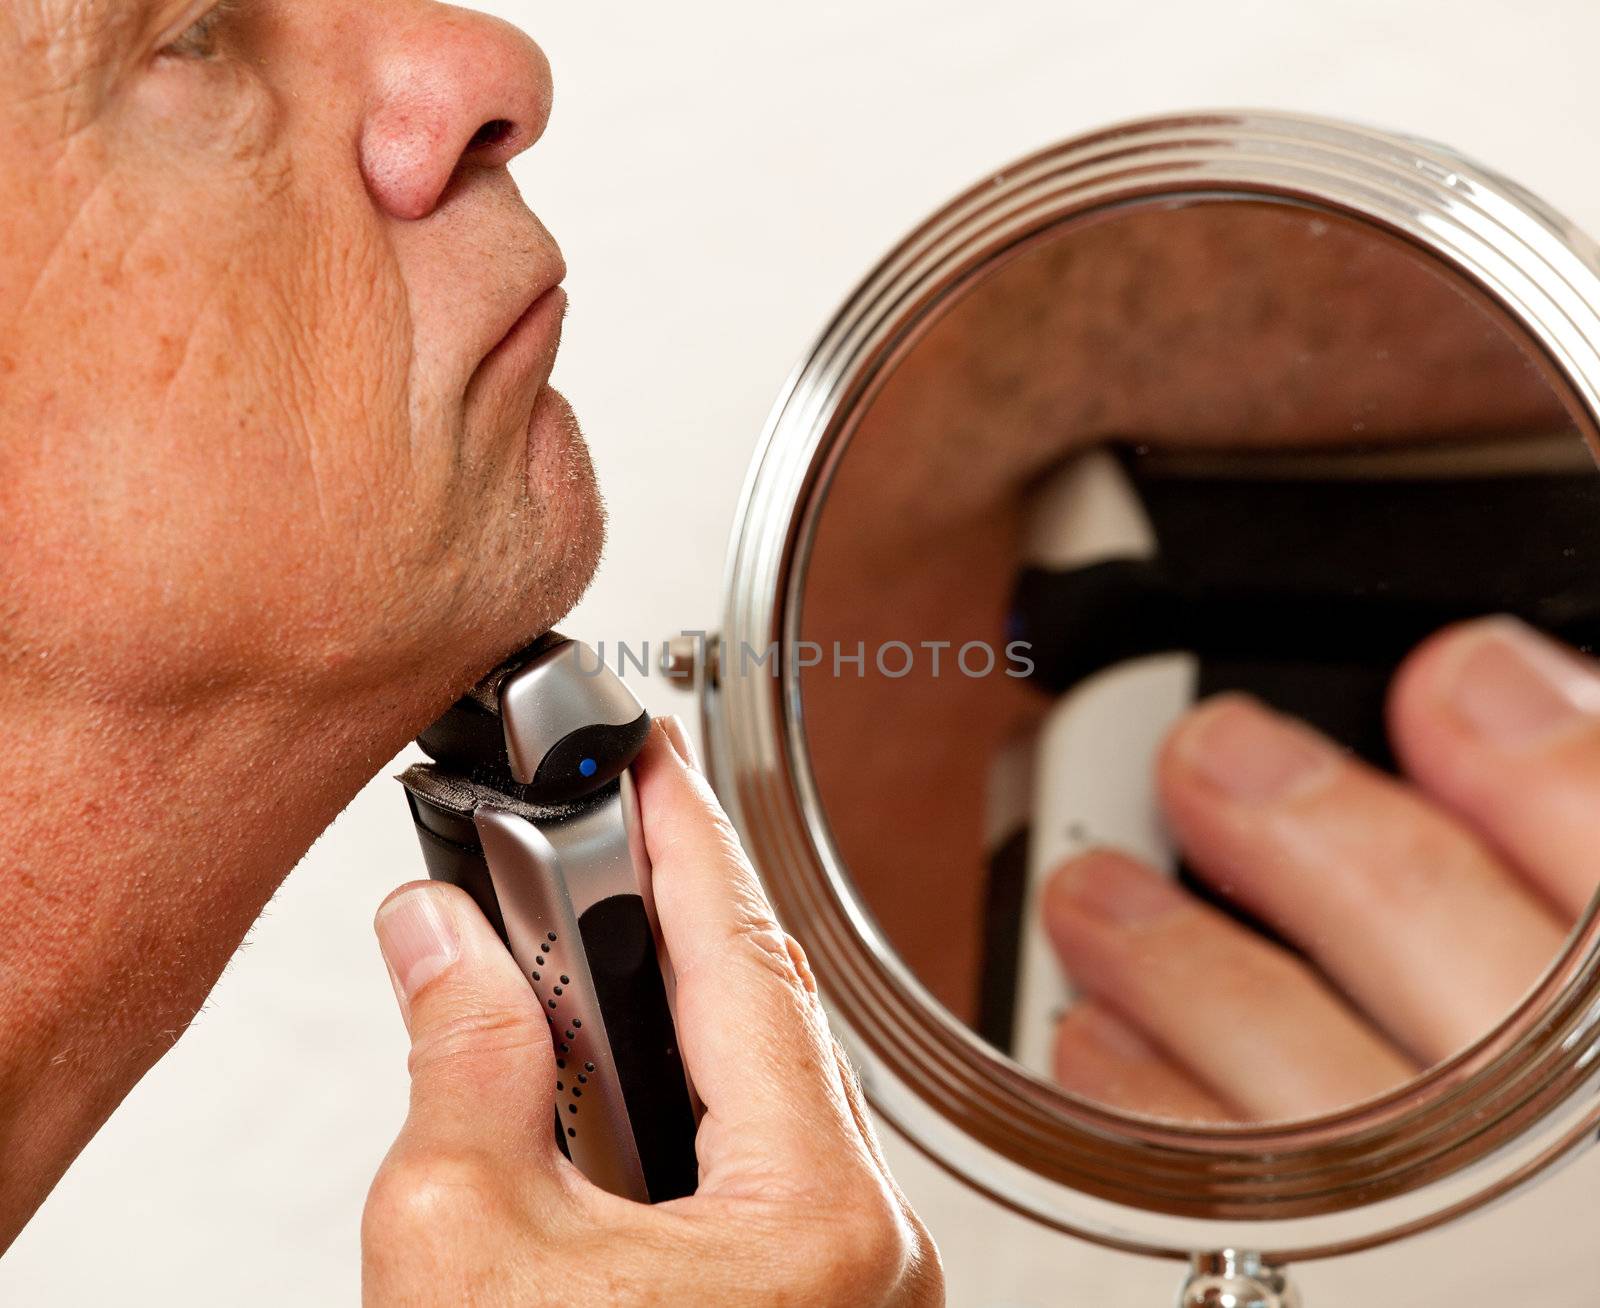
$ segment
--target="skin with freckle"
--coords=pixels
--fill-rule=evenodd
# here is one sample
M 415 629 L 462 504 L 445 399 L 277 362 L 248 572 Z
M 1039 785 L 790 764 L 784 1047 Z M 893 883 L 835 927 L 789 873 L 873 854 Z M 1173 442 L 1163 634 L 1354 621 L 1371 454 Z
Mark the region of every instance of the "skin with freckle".
M 495 658 L 569 608 L 592 571 L 602 533 L 587 457 L 567 407 L 553 392 L 476 369 L 535 288 L 560 279 L 561 257 L 499 163 L 542 131 L 550 102 L 545 70 L 522 73 L 523 86 L 480 111 L 520 122 L 512 137 L 463 160 L 473 108 L 446 105 L 482 42 L 478 19 L 440 17 L 421 5 L 272 4 L 230 14 L 211 58 L 150 58 L 149 43 L 184 7 L 34 3 L 0 21 L 6 67 L 36 68 L 6 120 L 0 183 L 25 202 L 5 206 L 0 311 L 5 406 L 0 411 L 0 525 L 7 558 L 31 560 L 0 575 L 1 658 L 93 693 L 183 705 L 203 682 L 293 686 L 316 696 L 435 661 L 444 635 L 462 666 Z M 507 37 L 474 75 L 493 88 L 497 69 L 541 59 L 525 39 Z M 347 49 L 377 50 L 352 68 Z M 440 76 L 440 58 L 464 62 Z
M 518 194 L 505 165 L 541 135 L 551 108 L 550 70 L 536 44 L 507 24 L 422 0 L 15 0 L 0 7 L 0 934 L 0 1241 L 3 1249 L 120 1099 L 182 1032 L 279 881 L 366 780 L 483 673 L 562 617 L 586 586 L 600 553 L 603 517 L 586 451 L 565 401 L 548 386 L 565 305 L 560 251 Z M 588 1183 L 556 1149 L 550 1128 L 555 1057 L 529 985 L 474 904 L 449 887 L 411 887 L 385 904 L 378 930 L 413 1041 L 411 1114 L 370 1192 L 361 1234 L 365 1299 L 374 1304 L 516 1303 L 556 1280 L 575 1302 L 834 1305 L 931 1308 L 943 1300 L 937 1250 L 893 1182 L 800 950 L 783 935 L 682 737 L 660 734 L 638 769 L 659 914 L 678 968 L 680 1044 L 705 1105 L 699 1193 L 659 1208 L 619 1200 Z
M 552 100 L 548 66 L 535 44 L 503 23 L 414 0 L 369 3 L 286 0 L 209 9 L 190 0 L 31 0 L 0 6 L 0 723 L 6 743 L 0 783 L 0 1142 L 7 1156 L 0 1239 L 10 1234 L 128 1087 L 185 1027 L 270 891 L 365 779 L 482 670 L 554 622 L 583 591 L 600 552 L 603 520 L 587 454 L 568 407 L 546 383 L 559 332 L 559 291 L 529 330 L 488 358 L 537 293 L 561 281 L 563 260 L 504 167 L 543 132 Z M 505 123 L 484 145 L 473 140 L 486 123 Z

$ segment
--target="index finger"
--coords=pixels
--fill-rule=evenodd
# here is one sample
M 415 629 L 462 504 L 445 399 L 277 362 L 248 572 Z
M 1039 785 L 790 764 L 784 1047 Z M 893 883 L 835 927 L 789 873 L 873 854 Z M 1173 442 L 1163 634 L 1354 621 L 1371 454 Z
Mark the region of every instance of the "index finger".
M 780 928 L 733 827 L 705 779 L 676 751 L 658 722 L 634 767 L 658 917 L 675 974 L 679 1040 L 685 1063 L 707 1110 L 700 1137 L 702 1190 L 763 1176 L 791 1178 L 816 1172 L 819 1131 L 853 1139 L 853 1122 L 814 982 L 798 945 Z
M 1408 772 L 1509 858 L 1561 913 L 1564 925 L 1582 917 L 1600 884 L 1600 673 L 1596 661 L 1510 617 L 1494 617 L 1465 623 L 1435 635 L 1405 662 L 1391 692 L 1390 714 L 1397 750 Z

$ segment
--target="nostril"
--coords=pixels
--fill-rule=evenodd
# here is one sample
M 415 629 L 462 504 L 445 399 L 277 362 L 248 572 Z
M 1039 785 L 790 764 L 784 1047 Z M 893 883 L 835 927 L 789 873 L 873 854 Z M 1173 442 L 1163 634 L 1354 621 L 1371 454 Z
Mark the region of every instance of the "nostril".
M 502 118 L 488 121 L 479 128 L 469 142 L 467 148 L 468 152 L 495 147 L 504 143 L 515 132 L 515 126 L 510 120 Z

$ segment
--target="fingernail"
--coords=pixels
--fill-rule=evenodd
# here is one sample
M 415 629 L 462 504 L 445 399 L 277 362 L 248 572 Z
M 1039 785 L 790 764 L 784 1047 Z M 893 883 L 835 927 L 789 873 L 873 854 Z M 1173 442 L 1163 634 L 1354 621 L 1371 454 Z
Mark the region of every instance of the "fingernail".
M 1233 695 L 1201 709 L 1182 732 L 1177 751 L 1180 761 L 1207 783 L 1234 800 L 1249 804 L 1274 802 L 1310 793 L 1333 777 L 1342 758 L 1333 747 L 1247 698 Z
M 674 749 L 685 764 L 696 771 L 701 771 L 699 759 L 682 721 L 677 715 L 668 715 L 660 719 L 663 730 Z
M 1049 887 L 1049 896 L 1065 907 L 1115 927 L 1139 927 L 1153 924 L 1188 904 L 1185 895 L 1170 878 L 1115 854 L 1086 854 L 1058 872 Z
M 1600 677 L 1574 654 L 1519 621 L 1507 618 L 1484 622 L 1482 634 L 1475 637 L 1461 656 L 1445 691 L 1458 716 L 1483 739 L 1496 746 L 1520 746 L 1538 742 L 1571 727 L 1600 716 Z
M 405 893 L 389 901 L 379 912 L 375 926 L 382 952 L 404 1000 L 408 1003 L 426 984 L 453 964 L 459 956 L 459 942 L 452 922 L 431 891 L 420 889 Z

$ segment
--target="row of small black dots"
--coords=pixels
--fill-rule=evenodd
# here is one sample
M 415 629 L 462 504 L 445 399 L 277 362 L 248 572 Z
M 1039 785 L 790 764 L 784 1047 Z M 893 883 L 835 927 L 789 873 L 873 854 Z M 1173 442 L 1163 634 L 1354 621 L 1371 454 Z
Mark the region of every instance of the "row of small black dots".
M 558 942 L 557 932 L 548 932 L 546 936 L 547 945 L 542 945 L 536 958 L 537 969 L 541 969 L 546 965 L 549 946 Z M 559 983 L 554 989 L 554 995 L 561 996 L 564 992 L 564 987 L 571 984 L 569 976 L 562 973 Z M 575 1029 L 581 1028 L 581 1019 L 573 1019 L 572 1028 L 564 1032 L 568 1042 L 575 1039 Z M 542 971 L 536 969 L 530 974 L 535 982 L 542 980 Z M 570 1044 L 564 1043 L 559 1046 L 559 1052 L 564 1055 L 570 1052 Z M 548 1003 L 549 1009 L 554 1010 L 559 1006 L 553 997 Z M 564 1069 L 566 1064 L 564 1058 L 557 1058 L 557 1068 Z M 576 1130 L 569 1126 L 567 1136 L 576 1138 Z M 568 1104 L 569 1112 L 576 1113 L 576 1104 Z M 557 1081 L 557 1092 L 564 1090 L 563 1082 Z M 575 1087 L 573 1093 L 577 1097 L 582 1092 Z M 554 1020 L 550 1017 L 549 1022 L 554 1026 Z M 587 1065 L 592 1072 L 592 1063 Z
M 563 973 L 560 978 L 560 983 L 555 989 L 554 993 L 559 996 L 563 993 L 563 987 L 571 983 L 569 977 Z M 568 1138 L 576 1138 L 576 1128 L 568 1125 L 567 1132 Z M 547 937 L 552 945 L 557 941 L 556 933 L 550 932 Z M 576 1114 L 577 1108 L 575 1104 L 568 1103 L 569 1113 Z M 567 1030 L 566 1035 L 568 1041 L 575 1039 L 573 1030 Z M 564 1054 L 569 1052 L 569 1045 L 562 1044 L 559 1051 Z M 565 1068 L 565 1059 L 557 1059 L 557 1068 Z M 542 951 L 537 963 L 542 967 L 545 961 Z M 557 1081 L 558 1092 L 564 1089 L 562 1082 Z M 550 1007 L 555 1009 L 556 1005 L 552 999 Z M 574 1026 L 581 1025 L 575 1019 Z M 574 1095 L 580 1093 L 575 1088 Z
M 566 1128 L 568 1138 L 576 1138 L 577 1133 L 575 1127 L 570 1126 Z M 584 1065 L 587 1072 L 591 1073 L 596 1070 L 595 1065 L 592 1061 L 587 1061 Z M 579 1083 L 587 1083 L 587 1075 L 581 1073 L 578 1078 Z M 557 1059 L 557 1065 L 561 1068 L 565 1068 L 565 1059 Z M 562 1082 L 558 1081 L 556 1087 L 559 1093 L 564 1088 Z M 569 1105 L 569 1112 L 576 1114 L 576 1105 Z M 582 1091 L 575 1088 L 573 1092 L 575 1096 L 580 1095 Z

